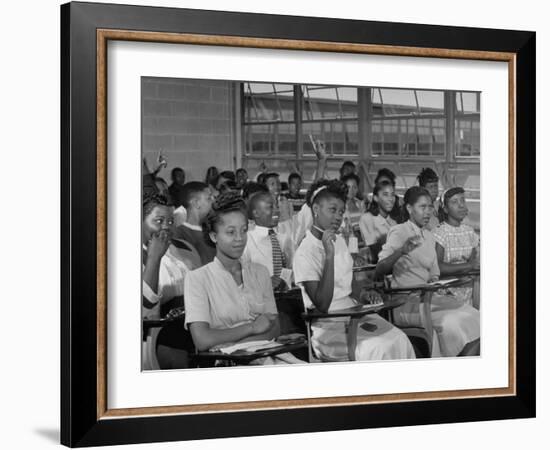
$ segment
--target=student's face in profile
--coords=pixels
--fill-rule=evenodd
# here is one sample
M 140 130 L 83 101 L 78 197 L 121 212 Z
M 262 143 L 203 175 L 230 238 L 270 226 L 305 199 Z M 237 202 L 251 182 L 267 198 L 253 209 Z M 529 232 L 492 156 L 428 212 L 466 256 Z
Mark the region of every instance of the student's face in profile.
M 350 179 L 346 181 L 346 184 L 348 188 L 347 199 L 349 200 L 355 198 L 357 195 L 358 190 L 358 186 L 355 180 Z
M 281 186 L 280 181 L 278 177 L 271 177 L 266 180 L 266 185 L 269 191 L 273 196 L 277 196 L 280 194 L 281 190 Z
M 210 212 L 214 198 L 211 188 L 206 188 L 197 195 L 195 202 L 195 207 L 199 212 L 200 218 L 204 218 Z
M 439 183 L 436 181 L 432 182 L 428 182 L 424 187 L 429 191 L 430 195 L 433 203 L 437 197 L 439 193 Z
M 293 178 L 289 183 L 289 193 L 295 196 L 299 194 L 302 184 L 302 180 L 299 178 Z
M 331 229 L 336 232 L 340 227 L 342 223 L 345 210 L 345 203 L 341 200 L 334 197 L 330 197 L 323 199 L 317 204 L 313 204 L 314 219 L 317 226 L 324 230 Z
M 217 225 L 215 231 L 210 233 L 211 240 L 216 244 L 217 250 L 226 256 L 232 259 L 237 259 L 242 256 L 247 240 L 248 220 L 242 212 L 237 211 L 224 214 Z
M 449 217 L 459 222 L 460 222 L 468 215 L 468 210 L 464 193 L 459 193 L 452 196 L 446 203 L 444 210 Z
M 391 212 L 395 204 L 395 192 L 392 186 L 386 186 L 378 191 L 378 194 L 374 196 L 374 199 L 377 203 L 380 209 L 387 213 Z
M 157 205 L 144 219 L 142 229 L 142 234 L 143 242 L 146 243 L 150 240 L 153 235 L 158 233 L 163 230 L 169 233 L 171 237 L 174 222 L 173 215 L 174 210 L 172 206 Z
M 223 184 L 230 180 L 229 179 L 221 176 L 218 179 L 216 186 L 216 189 L 219 190 L 222 185 Z
M 257 225 L 270 228 L 276 226 L 278 222 L 278 217 L 273 215 L 274 209 L 274 203 L 272 198 L 270 195 L 266 195 L 257 201 L 257 202 L 253 212 L 254 216 L 254 220 Z
M 411 219 L 415 224 L 421 228 L 428 224 L 433 213 L 433 204 L 431 198 L 425 195 L 419 197 L 417 201 L 412 205 L 406 205 L 408 211 Z

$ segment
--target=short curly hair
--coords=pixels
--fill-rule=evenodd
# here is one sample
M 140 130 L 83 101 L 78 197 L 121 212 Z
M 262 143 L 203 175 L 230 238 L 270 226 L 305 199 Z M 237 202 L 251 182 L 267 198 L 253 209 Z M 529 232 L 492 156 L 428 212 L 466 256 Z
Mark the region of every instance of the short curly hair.
M 153 210 L 157 206 L 172 206 L 170 200 L 167 196 L 153 192 L 144 193 L 142 200 L 142 219 L 145 219 Z

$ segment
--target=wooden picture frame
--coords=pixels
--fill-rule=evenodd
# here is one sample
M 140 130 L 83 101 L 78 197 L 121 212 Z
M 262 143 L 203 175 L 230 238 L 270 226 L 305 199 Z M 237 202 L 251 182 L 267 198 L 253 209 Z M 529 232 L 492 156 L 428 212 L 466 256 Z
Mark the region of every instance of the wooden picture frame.
M 455 422 L 535 417 L 535 256 L 535 178 L 535 32 L 374 22 L 86 3 L 69 3 L 61 7 L 61 140 L 62 144 L 61 175 L 62 228 L 61 232 L 62 290 L 61 328 L 61 443 L 70 446 L 83 446 L 230 437 Z M 109 409 L 107 402 L 106 324 L 107 224 L 107 190 L 106 45 L 109 40 L 118 40 L 315 51 L 505 61 L 509 68 L 509 251 L 509 384 L 507 388 L 454 392 L 303 399 L 118 410 Z

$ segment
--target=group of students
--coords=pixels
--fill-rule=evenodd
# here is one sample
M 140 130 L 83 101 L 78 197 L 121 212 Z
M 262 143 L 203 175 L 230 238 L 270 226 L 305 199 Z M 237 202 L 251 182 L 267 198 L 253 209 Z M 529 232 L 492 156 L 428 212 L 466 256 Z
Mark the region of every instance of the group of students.
M 173 169 L 171 187 L 149 181 L 149 190 L 144 186 L 143 209 L 143 318 L 159 318 L 177 306 L 185 310 L 185 327 L 189 330 L 195 348 L 200 351 L 215 349 L 234 343 L 276 338 L 281 333 L 274 292 L 299 285 L 306 307 L 329 312 L 376 300 L 378 296 L 353 277 L 353 266 L 366 262 L 376 263 L 375 278 L 391 275 L 392 286 L 401 287 L 421 285 L 447 275 L 459 275 L 479 268 L 479 238 L 473 228 L 463 223 L 468 213 L 463 187 L 454 187 L 439 195 L 439 181 L 433 169 L 423 169 L 418 178 L 419 184 L 408 189 L 402 199 L 395 194 L 395 175 L 388 169 L 379 170 L 372 194 L 360 199 L 358 178 L 353 162 L 347 161 L 342 166 L 339 179 L 317 178 L 304 196 L 301 191 L 302 178 L 299 173 L 290 174 L 287 192 L 283 192 L 278 173 L 262 171 L 253 183 L 244 169 L 219 173 L 215 168 L 209 168 L 204 182 L 181 180 L 180 169 Z M 433 356 L 478 355 L 480 333 L 479 311 L 472 304 L 472 287 L 460 287 L 439 291 L 432 296 L 432 320 L 434 325 Z M 408 359 L 416 356 L 408 338 L 399 327 L 419 325 L 419 294 L 410 293 L 405 303 L 393 311 L 393 325 L 375 313 L 364 316 L 357 334 L 355 360 Z M 316 319 L 311 326 L 313 351 L 322 361 L 343 361 L 349 359 L 346 332 L 348 318 Z M 159 343 L 158 355 L 161 368 L 178 368 L 187 365 L 189 349 L 177 342 L 182 330 L 174 329 Z M 258 363 L 301 362 L 289 354 L 284 354 L 275 359 L 262 359 Z

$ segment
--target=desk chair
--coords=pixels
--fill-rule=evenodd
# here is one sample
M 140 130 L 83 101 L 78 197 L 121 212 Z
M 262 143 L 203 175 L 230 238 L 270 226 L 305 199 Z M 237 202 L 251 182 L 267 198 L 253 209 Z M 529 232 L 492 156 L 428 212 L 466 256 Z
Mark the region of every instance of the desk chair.
M 390 321 L 407 335 L 411 341 L 419 339 L 425 343 L 426 348 L 426 352 L 421 352 L 419 348 L 415 345 L 416 356 L 431 357 L 433 349 L 433 332 L 438 330 L 433 324 L 431 311 L 432 309 L 432 297 L 434 293 L 443 288 L 456 287 L 460 287 L 472 283 L 473 279 L 469 276 L 463 276 L 450 283 L 444 284 L 427 284 L 416 286 L 391 288 L 391 275 L 384 278 L 384 284 L 383 293 L 390 302 L 393 299 L 401 299 L 405 303 L 408 301 L 418 301 L 420 322 L 417 326 L 403 326 L 395 323 L 392 310 L 390 316 Z M 444 282 L 446 278 L 442 278 L 439 282 Z M 415 293 L 419 295 L 410 296 Z

